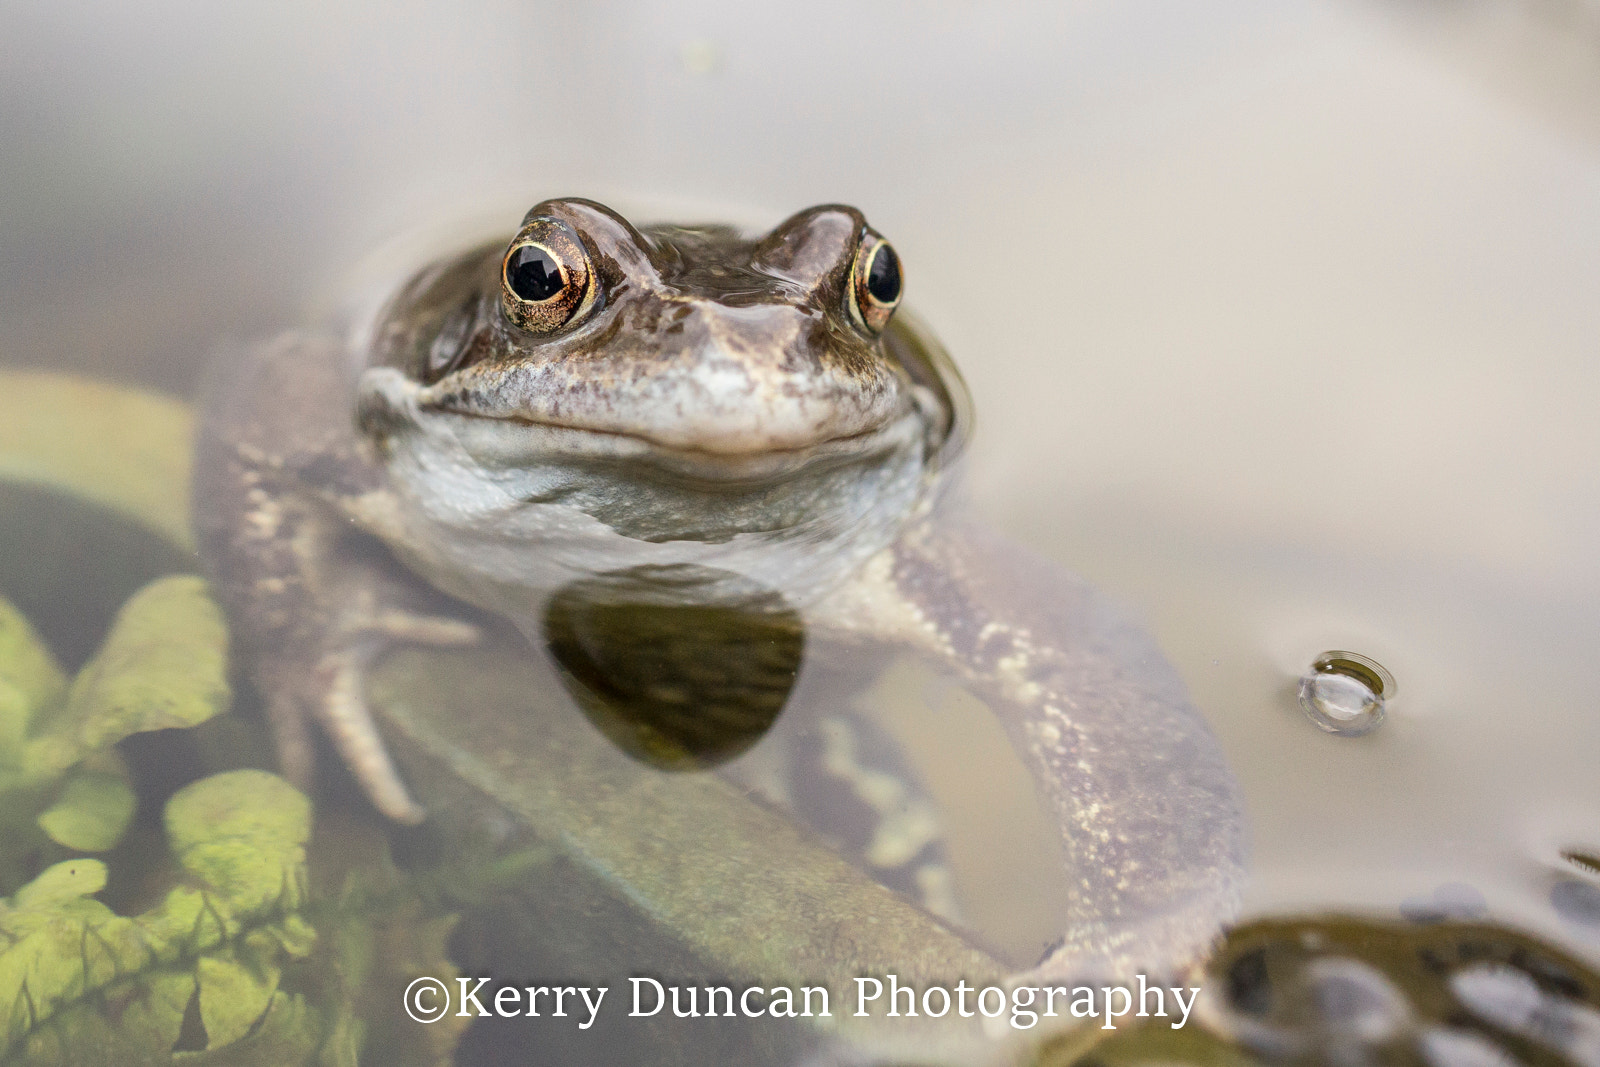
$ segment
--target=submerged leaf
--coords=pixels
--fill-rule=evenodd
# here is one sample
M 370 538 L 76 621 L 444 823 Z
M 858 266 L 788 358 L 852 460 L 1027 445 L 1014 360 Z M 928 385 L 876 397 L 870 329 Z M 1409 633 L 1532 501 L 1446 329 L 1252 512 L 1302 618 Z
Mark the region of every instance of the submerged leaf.
M 226 672 L 227 634 L 222 616 L 199 577 L 184 575 L 161 579 L 145 587 L 122 607 L 103 646 L 72 684 L 64 711 L 28 744 L 25 760 L 28 770 L 39 775 L 57 775 L 92 752 L 104 749 L 134 733 L 195 725 L 226 709 L 230 695 Z
M 115 1039 L 128 1050 L 168 1050 L 177 1043 L 183 1026 L 184 1017 L 195 990 L 195 979 L 191 973 L 177 970 L 160 970 L 145 976 L 137 983 L 137 990 L 118 1020 L 114 1032 Z
M 85 852 L 100 852 L 111 848 L 120 840 L 134 813 L 137 799 L 124 777 L 110 773 L 88 772 L 78 774 L 68 779 L 54 804 L 38 817 L 37 823 L 51 839 L 64 847 Z
M 187 406 L 175 399 L 73 375 L 20 370 L 0 371 L 0 480 L 45 486 L 107 507 L 138 521 L 183 548 L 192 548 L 188 503 L 193 419 Z
M 65 1067 L 82 1064 L 164 1067 L 354 1067 L 371 1034 L 387 1029 L 385 1054 L 366 1062 L 447 1063 L 455 1021 L 429 1029 L 406 1024 L 386 992 L 420 971 L 450 975 L 443 953 L 445 921 L 417 903 L 405 877 L 386 867 L 382 894 L 308 910 L 305 851 L 311 818 L 307 799 L 270 775 L 247 771 L 198 782 L 173 797 L 166 814 L 171 850 L 117 851 L 110 874 L 124 906 L 171 885 L 156 905 L 136 915 L 118 915 L 94 896 L 108 881 L 104 863 L 82 857 L 37 871 L 68 847 L 88 852 L 118 839 L 135 804 L 114 746 L 133 733 L 196 725 L 217 715 L 228 704 L 226 628 L 198 578 L 155 581 L 125 603 L 101 648 L 71 685 L 21 614 L 0 601 L 0 898 L 0 966 L 0 1067 Z M 0 373 L 0 480 L 65 490 L 73 507 L 107 505 L 189 547 L 186 496 L 190 421 L 180 405 L 106 386 L 54 376 Z M 78 611 L 75 574 L 40 582 L 34 599 L 67 619 L 102 618 L 113 594 L 90 599 L 94 612 Z M 81 420 L 66 434 L 44 413 L 85 409 L 85 402 L 107 418 Z M 218 758 L 201 743 L 201 765 L 236 766 L 253 761 L 230 749 Z M 164 555 L 134 572 L 147 575 L 187 564 Z M 66 574 L 67 567 L 53 564 L 39 575 Z M 62 646 L 76 662 L 89 650 Z M 68 404 L 37 402 L 60 394 Z
M 319 886 L 338 897 L 338 906 L 325 913 L 323 953 L 340 979 L 342 1002 L 319 1067 L 354 1062 L 357 1047 L 364 1062 L 396 1067 L 448 1067 L 456 1044 L 471 1019 L 452 1014 L 425 1025 L 396 1010 L 414 979 L 429 976 L 452 985 L 459 972 L 448 957 L 448 941 L 458 917 L 441 913 L 443 891 L 477 880 L 480 857 L 454 839 L 448 858 L 439 857 L 439 867 L 403 874 L 393 861 L 387 836 L 369 823 L 334 812 L 319 818 L 310 861 Z
M 104 863 L 98 860 L 85 858 L 65 861 L 49 867 L 15 895 L 13 905 L 18 911 L 43 908 L 99 892 L 106 885 L 107 869 Z
M 0 598 L 0 765 L 15 765 L 20 760 L 22 743 L 37 712 L 60 699 L 66 688 L 65 677 L 51 654 L 19 611 L 4 598 Z
M 255 1023 L 265 1014 L 277 989 L 281 970 L 274 965 L 247 967 L 229 953 L 201 958 L 198 964 L 199 1010 L 207 1037 L 207 1048 L 219 1048 L 233 1043 L 246 1035 Z
M 178 885 L 156 908 L 133 918 L 118 916 L 90 895 L 105 887 L 107 867 L 96 859 L 77 859 L 54 865 L 16 893 L 9 907 L 0 904 L 0 1064 L 172 1063 L 303 1064 L 327 1029 L 327 1015 L 283 995 L 279 985 L 284 966 L 306 956 L 316 941 L 316 931 L 290 910 L 303 901 L 304 843 L 310 832 L 310 803 L 285 782 L 262 771 L 238 771 L 215 776 L 184 788 L 167 803 L 167 823 L 174 852 L 204 886 Z M 195 1058 L 223 1050 L 224 1058 Z
M 304 846 L 311 834 L 311 806 L 309 800 L 280 777 L 264 771 L 244 769 L 216 775 L 181 789 L 167 804 L 165 822 L 171 846 L 183 867 L 218 892 L 235 910 L 248 913 L 275 904 L 290 912 L 303 902 Z

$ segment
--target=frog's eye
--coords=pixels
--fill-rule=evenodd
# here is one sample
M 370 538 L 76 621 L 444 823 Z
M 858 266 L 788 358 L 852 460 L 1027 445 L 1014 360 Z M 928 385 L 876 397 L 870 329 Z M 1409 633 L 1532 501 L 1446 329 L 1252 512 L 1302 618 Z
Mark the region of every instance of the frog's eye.
M 571 229 L 557 219 L 539 218 L 529 221 L 512 241 L 502 263 L 502 306 L 507 317 L 524 330 L 538 334 L 550 333 L 570 323 L 592 304 L 592 273 L 585 250 Z
M 852 268 L 851 307 L 858 321 L 872 334 L 881 333 L 901 299 L 903 287 L 899 258 L 890 244 L 869 230 L 864 234 Z

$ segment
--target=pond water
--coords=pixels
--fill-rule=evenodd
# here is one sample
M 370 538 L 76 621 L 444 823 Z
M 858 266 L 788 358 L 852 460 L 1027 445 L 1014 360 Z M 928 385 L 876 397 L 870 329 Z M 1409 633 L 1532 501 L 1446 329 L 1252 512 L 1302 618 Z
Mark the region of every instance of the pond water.
M 1154 3 L 805 5 L 758 11 L 718 4 L 228 5 L 161 0 L 134 8 L 8 4 L 0 23 L 0 361 L 127 381 L 187 398 L 216 346 L 311 320 L 397 265 L 397 236 L 498 228 L 546 195 L 588 195 L 638 218 L 719 218 L 764 227 L 813 202 L 855 203 L 900 250 L 912 304 L 955 356 L 976 398 L 977 431 L 965 461 L 964 506 L 994 528 L 1090 579 L 1145 620 L 1182 675 L 1243 783 L 1253 842 L 1246 915 L 1343 909 L 1393 917 L 1444 899 L 1600 960 L 1600 919 L 1571 906 L 1569 849 L 1600 850 L 1600 726 L 1593 673 L 1600 623 L 1600 16 L 1583 0 L 1383 4 L 1358 0 L 1230 0 L 1193 9 Z M 970 919 L 992 943 L 1024 956 L 1048 925 L 1048 838 L 1028 816 L 1030 798 L 970 768 L 1006 754 L 1002 741 L 919 730 L 917 709 L 953 699 L 920 676 L 888 687 L 883 713 L 952 812 L 952 851 Z M 1296 704 L 1300 676 L 1328 649 L 1371 656 L 1398 682 L 1380 728 L 1357 738 L 1317 730 Z

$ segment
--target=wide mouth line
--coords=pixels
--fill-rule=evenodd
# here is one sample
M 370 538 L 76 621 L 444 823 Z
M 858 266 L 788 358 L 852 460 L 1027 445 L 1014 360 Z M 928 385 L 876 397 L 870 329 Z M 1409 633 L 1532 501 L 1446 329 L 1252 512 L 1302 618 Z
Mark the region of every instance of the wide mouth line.
M 760 459 L 765 457 L 803 459 L 812 454 L 856 451 L 852 445 L 867 446 L 886 434 L 900 420 L 889 420 L 880 425 L 795 446 L 764 446 L 741 449 L 708 449 L 662 442 L 644 433 L 580 425 L 518 413 L 499 414 L 477 411 L 468 411 L 438 403 L 421 404 L 422 411 L 467 419 L 504 423 L 536 430 L 553 431 L 558 434 L 637 443 L 657 452 L 710 463 Z
M 747 491 L 774 487 L 800 477 L 826 477 L 829 470 L 871 461 L 871 457 L 896 448 L 896 441 L 911 432 L 906 415 L 867 430 L 795 447 L 764 447 L 735 452 L 688 448 L 661 443 L 641 434 L 576 426 L 515 414 L 468 412 L 435 403 L 418 407 L 423 415 L 458 422 L 452 432 L 475 460 L 493 468 L 531 467 L 548 464 L 613 471 L 612 478 L 639 478 L 714 492 Z

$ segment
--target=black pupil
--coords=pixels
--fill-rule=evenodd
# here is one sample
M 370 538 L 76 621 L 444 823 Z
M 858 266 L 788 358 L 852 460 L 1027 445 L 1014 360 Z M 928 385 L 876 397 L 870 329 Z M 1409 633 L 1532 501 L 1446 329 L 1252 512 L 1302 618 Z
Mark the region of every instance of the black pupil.
M 867 290 L 872 297 L 882 304 L 892 304 L 899 298 L 901 290 L 901 274 L 897 255 L 888 243 L 880 243 L 874 253 L 868 273 L 866 283 Z
M 544 249 L 534 245 L 524 245 L 514 250 L 507 265 L 506 275 L 511 288 L 523 300 L 535 302 L 548 300 L 560 292 L 565 284 L 557 263 Z

